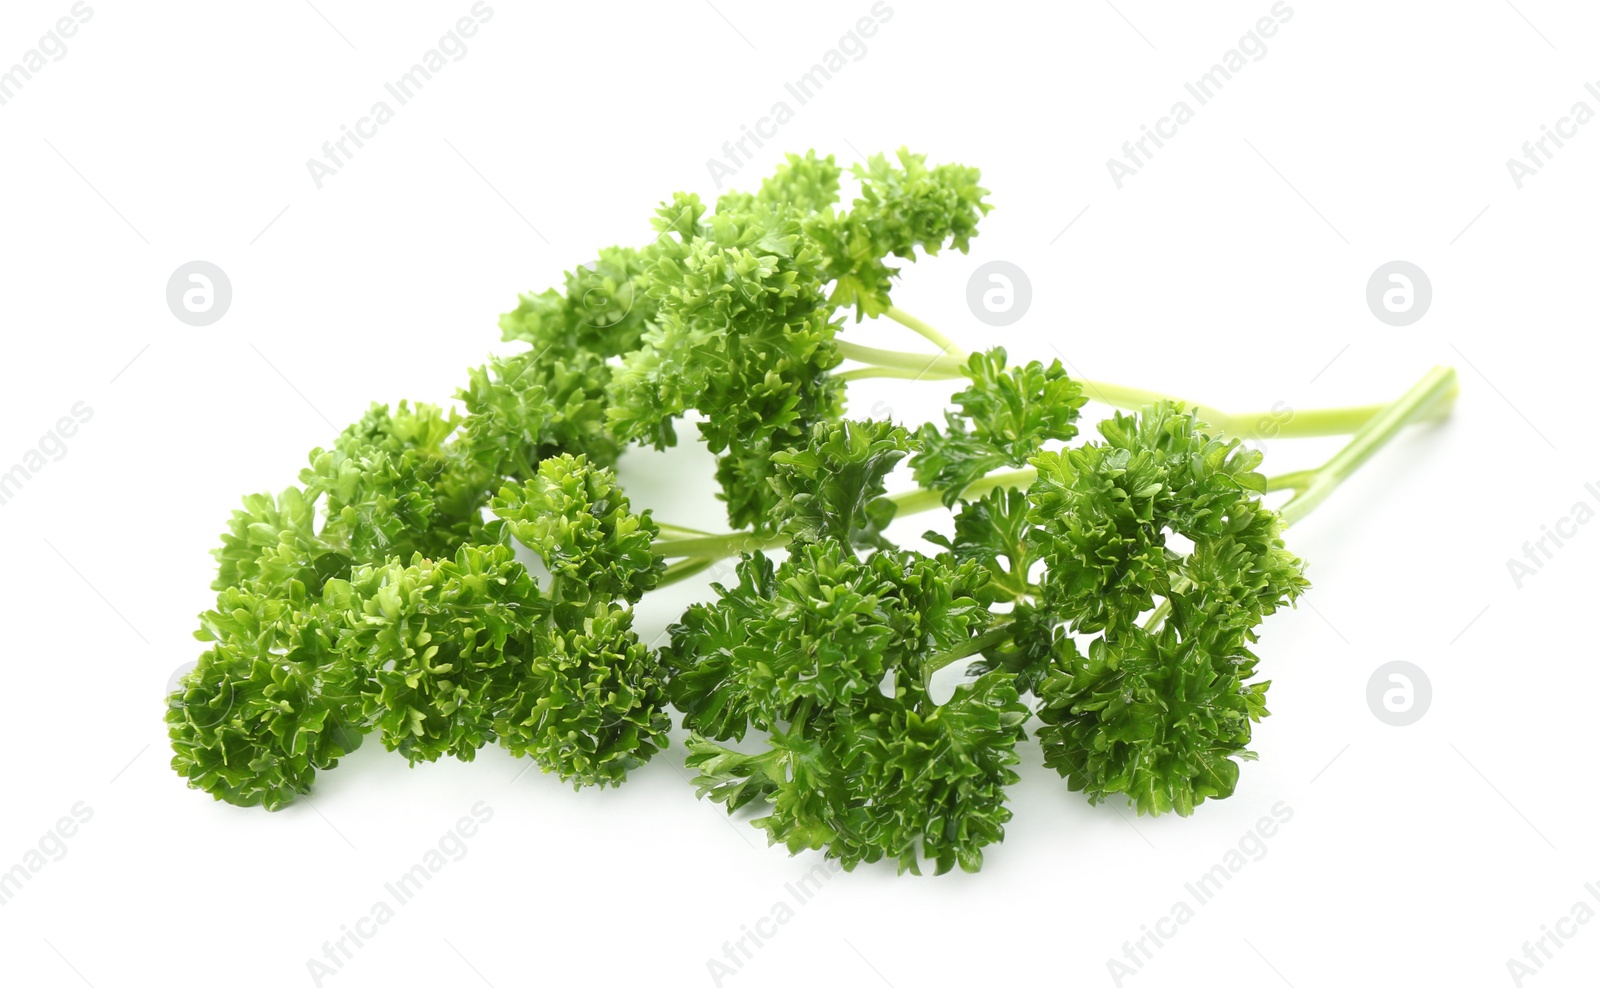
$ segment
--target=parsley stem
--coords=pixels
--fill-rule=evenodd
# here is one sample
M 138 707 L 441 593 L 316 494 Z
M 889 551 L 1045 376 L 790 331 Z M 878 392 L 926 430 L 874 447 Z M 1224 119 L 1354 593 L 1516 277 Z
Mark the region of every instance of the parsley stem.
M 695 537 L 710 536 L 716 533 L 664 523 L 657 521 L 656 526 L 661 534 L 668 539 L 677 539 Z
M 1087 397 L 1117 409 L 1136 410 L 1166 400 L 1195 410 L 1197 417 L 1217 432 L 1250 440 L 1351 435 L 1389 407 L 1383 403 L 1335 408 L 1294 409 L 1283 402 L 1266 411 L 1233 414 L 1165 393 L 1098 380 L 1077 378 Z M 944 353 L 935 355 L 903 352 L 866 346 L 841 339 L 834 340 L 843 356 L 867 366 L 836 373 L 844 381 L 874 378 L 895 378 L 917 380 L 955 380 L 963 377 L 968 354 L 923 320 L 892 306 L 885 314 L 940 346 Z
M 837 338 L 835 343 L 843 357 L 880 369 L 889 368 L 911 371 L 914 379 L 949 380 L 964 377 L 964 360 L 944 355 L 928 355 L 870 347 Z
M 1299 493 L 1305 490 L 1316 473 L 1315 469 L 1308 469 L 1291 472 L 1270 477 L 1266 481 L 1266 491 L 1291 490 Z
M 890 306 L 884 314 L 932 342 L 947 354 L 964 356 L 963 352 L 949 338 L 926 322 L 894 306 Z
M 980 497 L 997 488 L 1004 487 L 1025 487 L 1031 484 L 1038 474 L 1033 467 L 994 473 L 979 479 L 963 490 L 962 497 L 969 499 Z M 931 489 L 918 488 L 887 496 L 897 507 L 896 517 L 914 514 L 934 509 L 943 505 L 943 492 Z
M 842 381 L 849 381 L 867 379 L 882 379 L 887 378 L 916 380 L 927 379 L 950 380 L 944 377 L 930 378 L 924 373 L 915 371 L 905 368 L 895 368 L 871 366 L 852 369 L 832 375 Z
M 789 536 L 785 534 L 766 535 L 750 532 L 736 532 L 717 535 L 659 540 L 654 543 L 653 552 L 666 558 L 693 558 L 711 561 L 745 552 L 750 552 L 781 548 L 788 544 Z
M 651 546 L 656 555 L 673 561 L 666 568 L 658 585 L 666 585 L 698 574 L 720 559 L 743 553 L 786 547 L 790 540 L 782 533 L 769 536 L 748 532 L 739 532 L 713 535 L 674 525 L 657 523 L 662 536 Z M 963 492 L 964 496 L 977 497 L 999 487 L 1019 487 L 1029 485 L 1037 474 L 1033 467 L 992 474 L 973 483 Z M 944 504 L 938 491 L 918 488 L 888 497 L 897 506 L 896 517 L 906 516 L 939 508 Z
M 1280 511 L 1286 521 L 1291 524 L 1305 517 L 1364 462 L 1409 424 L 1447 416 L 1458 389 L 1455 370 L 1438 366 L 1398 399 L 1385 405 L 1325 410 L 1297 415 L 1288 425 L 1315 413 L 1322 428 L 1355 424 L 1351 441 L 1321 467 L 1284 474 L 1267 479 L 1267 491 L 1288 490 L 1296 492 Z M 653 546 L 655 554 L 675 561 L 667 567 L 661 584 L 674 582 L 702 571 L 719 559 L 743 553 L 782 548 L 790 542 L 787 534 L 763 535 L 746 531 L 713 535 L 678 526 L 660 525 L 663 535 Z M 1037 477 L 1032 467 L 994 473 L 971 484 L 962 493 L 965 498 L 977 498 L 999 487 L 1026 487 Z M 899 517 L 936 509 L 944 504 L 941 491 L 920 488 L 889 495 Z M 930 671 L 1003 640 L 1004 636 L 988 640 L 1002 629 L 996 629 L 972 641 L 986 641 L 971 652 L 950 655 L 929 667 Z M 1171 608 L 1163 602 L 1146 623 L 1147 630 L 1156 630 Z M 1287 427 L 1277 433 L 1278 437 L 1330 434 L 1325 432 L 1291 432 Z M 1132 389 L 1123 389 L 1123 396 L 1131 395 Z
M 657 586 L 670 584 L 693 576 L 712 566 L 717 560 L 703 557 L 693 557 L 675 561 L 666 567 Z
M 1158 392 L 1127 387 L 1104 381 L 1081 380 L 1086 397 L 1118 409 L 1135 410 L 1163 401 L 1170 401 L 1193 410 L 1199 420 L 1221 434 L 1252 440 L 1279 438 L 1303 438 L 1352 434 L 1386 407 L 1382 404 L 1316 409 L 1297 410 L 1282 403 L 1270 410 L 1248 413 L 1231 414 L 1215 408 Z
M 1349 443 L 1319 468 L 1296 471 L 1267 478 L 1266 491 L 1289 490 L 1296 492 L 1279 510 L 1287 525 L 1301 520 L 1323 501 L 1337 486 L 1408 424 L 1447 417 L 1458 391 L 1457 375 L 1452 368 L 1435 367 L 1400 398 L 1382 407 L 1354 435 Z M 1170 600 L 1162 600 L 1142 626 L 1148 632 L 1155 632 L 1172 612 Z
M 1007 621 L 948 650 L 930 657 L 922 664 L 925 689 L 934 673 L 948 665 L 1010 640 L 1014 632 L 1015 621 Z
M 1453 368 L 1435 367 L 1404 394 L 1363 425 L 1345 446 L 1319 468 L 1298 474 L 1279 479 L 1280 489 L 1286 486 L 1298 492 L 1280 510 L 1288 525 L 1304 518 L 1369 458 L 1401 432 L 1406 425 L 1437 411 L 1448 411 L 1458 390 L 1457 375 Z

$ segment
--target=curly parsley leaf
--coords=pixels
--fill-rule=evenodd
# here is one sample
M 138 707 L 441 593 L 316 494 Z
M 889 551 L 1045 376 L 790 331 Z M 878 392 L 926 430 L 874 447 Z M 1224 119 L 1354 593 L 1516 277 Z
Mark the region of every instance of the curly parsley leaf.
M 907 430 L 886 421 L 845 421 L 834 424 L 819 423 L 804 447 L 773 454 L 774 473 L 771 482 L 778 495 L 777 516 L 784 519 L 782 527 L 798 543 L 832 540 L 860 547 L 887 547 L 881 532 L 893 519 L 896 505 L 885 496 L 887 476 L 913 447 Z
M 899 269 L 886 262 L 891 256 L 914 261 L 918 248 L 931 256 L 948 246 L 965 253 L 981 218 L 993 207 L 983 199 L 989 191 L 978 185 L 978 169 L 949 164 L 928 168 L 925 156 L 900 148 L 895 165 L 880 153 L 851 168 L 861 183 L 861 192 L 846 212 L 817 212 L 807 226 L 807 233 L 820 244 L 827 259 L 826 278 L 835 284 L 829 300 L 840 309 L 854 307 L 858 318 L 883 314 L 892 304 L 888 294 Z
M 1036 361 L 1007 370 L 1005 349 L 997 348 L 970 356 L 964 370 L 971 383 L 951 398 L 960 410 L 947 412 L 944 430 L 928 422 L 919 432 L 921 451 L 911 464 L 920 485 L 942 491 L 946 505 L 953 505 L 968 486 L 1000 467 L 1023 467 L 1049 440 L 1068 441 L 1077 435 L 1076 421 L 1086 400 L 1079 384 L 1068 377 L 1058 360 L 1047 367 Z
M 217 608 L 202 616 L 201 639 L 213 642 L 168 700 L 166 721 L 173 750 L 172 768 L 193 786 L 231 804 L 276 810 L 310 790 L 316 771 L 335 768 L 339 758 L 359 747 L 366 728 L 359 714 L 358 670 L 335 644 L 337 620 L 331 620 L 321 600 L 276 598 L 231 587 L 220 592 Z M 329 606 L 336 611 L 345 589 L 335 582 L 328 591 Z
M 663 565 L 652 552 L 652 543 L 658 531 L 648 512 L 635 516 L 612 471 L 592 466 L 587 459 L 564 454 L 541 462 L 535 476 L 518 486 L 505 486 L 489 505 L 505 533 L 535 552 L 555 579 L 551 595 L 558 606 L 567 607 L 621 598 L 634 603 L 658 581 Z
M 987 577 L 978 565 L 884 550 L 863 559 L 837 541 L 794 545 L 789 559 L 775 569 L 760 556 L 745 558 L 736 588 L 720 588 L 718 604 L 694 606 L 674 631 L 667 658 L 674 675 L 669 689 L 692 731 L 689 762 L 702 793 L 736 808 L 760 799 L 771 811 L 754 823 L 792 851 L 823 848 L 847 867 L 888 857 L 913 872 L 930 860 L 937 871 L 978 867 L 983 846 L 999 838 L 1011 813 L 1003 805 L 1026 713 L 1006 672 L 961 687 L 947 704 L 934 704 L 924 683 L 937 657 L 968 644 L 991 620 L 976 593 Z M 750 725 L 768 731 L 769 751 L 754 755 L 737 753 L 713 741 L 741 737 Z
M 1247 647 L 1264 617 L 1303 593 L 1302 563 L 1283 547 L 1281 517 L 1260 502 L 1259 453 L 1202 433 L 1193 416 L 1168 403 L 1133 416 L 1117 415 L 1100 426 L 1105 441 L 1034 458 L 1040 475 L 1028 494 L 1034 505 L 1034 544 L 1048 567 L 1042 600 L 1053 616 L 1082 633 L 1103 632 L 1086 656 L 1070 654 L 1039 683 L 1046 760 L 1093 800 L 1124 792 L 1141 813 L 1190 812 L 1201 800 L 1229 795 L 1238 773 L 1234 758 L 1247 758 L 1251 724 L 1265 714 L 1266 683 L 1250 683 L 1257 661 Z M 1170 611 L 1158 634 L 1139 624 L 1160 599 Z M 1193 543 L 1188 553 L 1171 547 L 1174 534 Z

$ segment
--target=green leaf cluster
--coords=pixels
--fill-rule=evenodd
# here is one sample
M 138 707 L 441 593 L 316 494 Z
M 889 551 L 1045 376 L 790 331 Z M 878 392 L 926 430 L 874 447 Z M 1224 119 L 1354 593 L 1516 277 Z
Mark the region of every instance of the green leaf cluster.
M 938 332 L 892 307 L 901 262 L 968 246 L 989 206 L 976 169 L 902 151 L 851 166 L 856 194 L 842 203 L 843 170 L 831 156 L 790 155 L 754 193 L 674 194 L 655 209 L 647 244 L 604 248 L 551 289 L 523 295 L 499 325 L 513 349 L 469 371 L 452 410 L 424 404 L 377 405 L 309 459 L 293 487 L 245 497 L 217 547 L 216 605 L 201 616 L 202 656 L 167 705 L 174 769 L 193 786 L 231 803 L 281 808 L 370 734 L 415 765 L 499 745 L 578 787 L 618 784 L 665 746 L 678 711 L 698 792 L 752 821 L 789 851 L 820 850 L 846 867 L 891 860 L 902 872 L 977 870 L 1012 818 L 1007 797 L 1031 726 L 1048 765 L 1093 803 L 1123 797 L 1141 813 L 1185 813 L 1234 791 L 1269 689 L 1254 651 L 1264 619 L 1306 590 L 1302 562 L 1284 547 L 1284 517 L 1265 505 L 1259 454 L 1202 426 L 1191 408 L 1167 400 L 1100 422 L 1096 439 L 1078 439 L 1085 392 L 1058 361 L 1011 363 L 1002 347 L 944 361 L 939 374 L 963 380 L 938 424 L 846 418 L 843 352 L 838 336 L 850 321 L 886 313 L 937 342 Z M 687 420 L 710 451 L 732 533 L 708 535 L 635 512 L 613 469 L 632 447 L 671 447 Z M 650 590 L 739 554 L 733 574 L 673 623 L 659 650 L 635 633 L 633 608 Z M 890 525 L 903 514 L 944 504 L 955 516 L 927 554 L 895 544 Z M 858 369 L 849 379 L 918 366 L 916 358 Z M 914 478 L 917 490 L 890 495 L 896 473 Z
M 173 747 L 172 767 L 192 785 L 236 805 L 278 809 L 309 791 L 316 771 L 336 767 L 339 758 L 359 747 L 365 730 L 359 719 L 358 671 L 338 645 L 339 612 L 348 603 L 344 584 L 336 583 L 324 596 L 282 599 L 231 587 L 220 592 L 216 608 L 203 614 L 199 637 L 212 643 L 168 700 L 166 719 Z
M 805 446 L 773 454 L 771 483 L 779 498 L 774 514 L 794 542 L 805 543 L 834 540 L 853 546 L 886 548 L 889 544 L 881 533 L 893 519 L 896 505 L 885 496 L 888 475 L 912 449 L 911 437 L 905 429 L 886 421 L 846 421 L 835 424 L 818 423 Z
M 314 536 L 304 496 L 293 493 L 283 502 L 301 509 L 292 515 L 257 500 L 254 526 L 289 523 L 250 560 L 243 542 L 230 542 L 221 554 L 250 585 L 223 587 L 216 608 L 202 616 L 201 639 L 214 642 L 169 700 L 168 723 L 175 754 L 172 765 L 194 785 L 230 802 L 276 809 L 308 790 L 316 770 L 331 768 L 370 731 L 413 764 L 449 756 L 470 761 L 481 746 L 497 741 L 578 786 L 615 784 L 666 744 L 668 721 L 660 660 L 633 633 L 630 605 L 658 580 L 663 566 L 650 547 L 656 530 L 648 515 L 633 514 L 611 471 L 562 453 L 542 461 L 531 480 L 504 488 L 490 503 L 499 519 L 476 529 L 480 542 L 459 544 L 451 556 L 429 556 L 413 545 L 420 528 L 366 522 L 347 492 L 318 490 L 340 507 Z M 301 535 L 338 564 L 287 565 Z M 513 542 L 538 557 L 550 575 L 543 588 L 516 555 Z M 351 477 L 342 459 L 316 456 L 335 480 Z M 381 550 L 410 548 L 409 558 Z M 419 446 L 401 445 L 401 457 Z
M 944 430 L 929 422 L 918 432 L 921 449 L 912 465 L 918 483 L 927 488 L 942 491 L 946 505 L 953 505 L 971 484 L 998 468 L 1024 466 L 1047 442 L 1072 440 L 1078 433 L 1076 422 L 1086 401 L 1080 385 L 1067 376 L 1059 360 L 1047 367 L 1036 361 L 1007 370 L 1004 348 L 971 354 L 964 369 L 969 385 L 951 398 L 958 410 L 947 411 Z
M 700 791 L 733 810 L 761 800 L 770 811 L 755 823 L 792 852 L 823 848 L 847 868 L 887 857 L 903 871 L 978 869 L 984 846 L 1000 839 L 1011 812 L 1004 804 L 1028 711 L 1004 671 L 961 685 L 945 703 L 934 703 L 926 683 L 941 655 L 964 645 L 990 618 L 977 594 L 986 577 L 977 565 L 883 549 L 862 560 L 850 546 L 833 540 L 793 546 L 788 559 L 776 567 L 764 555 L 744 556 L 733 588 L 717 587 L 718 602 L 692 607 L 672 630 L 668 662 L 674 673 L 668 692 L 691 731 L 689 763 Z M 717 742 L 741 739 L 752 726 L 767 733 L 767 751 L 749 756 Z
M 1250 649 L 1262 619 L 1306 589 L 1302 563 L 1283 546 L 1281 517 L 1260 502 L 1266 481 L 1257 471 L 1260 453 L 1201 432 L 1193 414 L 1167 403 L 1132 416 L 1118 414 L 1100 427 L 1103 441 L 1035 457 L 1040 476 L 1030 491 L 1033 547 L 1047 567 L 1041 598 L 1044 608 L 1078 634 L 1101 633 L 1085 654 L 1067 646 L 1038 689 L 1045 761 L 1094 801 L 1124 793 L 1142 813 L 1190 813 L 1201 800 L 1231 795 L 1255 722 L 1265 715 L 1266 682 L 1252 682 L 1258 659 Z M 1171 610 L 1157 631 L 1141 626 L 1141 618 L 1159 605 Z

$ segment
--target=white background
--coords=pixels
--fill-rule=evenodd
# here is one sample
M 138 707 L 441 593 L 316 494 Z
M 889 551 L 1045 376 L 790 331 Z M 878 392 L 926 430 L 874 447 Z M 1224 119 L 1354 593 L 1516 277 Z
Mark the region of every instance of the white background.
M 725 985 L 1114 984 L 1107 966 L 1280 801 L 1293 819 L 1125 985 L 1514 984 L 1506 964 L 1600 881 L 1592 766 L 1598 525 L 1587 526 L 1518 590 L 1506 565 L 1600 483 L 1592 410 L 1597 124 L 1587 126 L 1519 191 L 1504 164 L 1600 80 L 1593 5 L 1537 0 L 1394 4 L 1293 2 L 1293 19 L 1120 191 L 1105 167 L 1271 8 L 1271 2 L 892 4 L 892 17 L 737 179 L 753 187 L 785 151 L 815 147 L 845 160 L 901 146 L 981 167 L 994 207 L 969 255 L 944 254 L 911 267 L 895 298 L 970 347 L 1002 343 L 1019 356 L 1066 356 L 1083 375 L 1169 391 L 1232 409 L 1365 403 L 1396 396 L 1434 363 L 1459 367 L 1463 392 L 1449 424 L 1407 432 L 1290 535 L 1315 584 L 1303 607 L 1274 617 L 1259 648 L 1273 692 L 1237 794 L 1182 820 L 1084 804 L 1025 746 L 1013 822 L 979 874 L 916 878 L 875 866 L 836 876 Z M 498 341 L 495 317 L 607 244 L 644 242 L 652 206 L 680 188 L 716 195 L 706 166 L 871 8 L 868 0 L 777 5 L 738 0 L 525 6 L 494 0 L 492 21 L 319 191 L 304 164 L 470 10 L 471 3 L 101 4 L 68 46 L 1 109 L 0 470 L 21 459 L 80 400 L 94 417 L 0 512 L 3 693 L 0 870 L 12 866 L 80 800 L 94 816 L 0 913 L 0 978 L 10 985 L 310 985 L 307 965 L 479 800 L 494 817 L 327 985 L 714 984 L 706 963 L 764 916 L 818 857 L 794 859 L 691 793 L 678 744 L 618 790 L 577 793 L 502 752 L 412 770 L 374 741 L 318 782 L 313 797 L 277 814 L 231 808 L 185 787 L 167 766 L 162 697 L 172 670 L 198 653 L 193 616 L 210 603 L 211 547 L 240 494 L 290 484 L 307 454 L 375 400 L 446 400 Z M 716 525 L 707 458 L 692 451 L 624 460 L 635 502 L 683 524 Z M 993 258 L 1020 264 L 1033 281 L 1033 308 L 1008 329 L 985 328 L 964 306 L 968 274 Z M 1433 308 L 1412 327 L 1387 327 L 1365 307 L 1367 276 L 1398 257 L 1431 275 Z M 180 324 L 163 300 L 169 274 L 200 258 L 232 276 L 233 308 L 213 327 Z M 1427 670 L 1434 703 L 1415 726 L 1385 726 L 1364 699 L 1374 669 L 1401 658 Z M 950 394 L 943 383 L 852 384 L 852 409 L 920 423 Z M 0 9 L 0 68 L 23 55 L 72 4 L 11 0 Z M 1600 922 L 1589 923 L 1525 984 L 1586 985 L 1600 966 Z M 1316 464 L 1335 447 L 1323 440 L 1269 442 L 1269 472 Z M 643 606 L 640 632 L 653 639 L 703 583 Z M 922 342 L 897 327 L 865 323 L 848 338 L 910 349 Z

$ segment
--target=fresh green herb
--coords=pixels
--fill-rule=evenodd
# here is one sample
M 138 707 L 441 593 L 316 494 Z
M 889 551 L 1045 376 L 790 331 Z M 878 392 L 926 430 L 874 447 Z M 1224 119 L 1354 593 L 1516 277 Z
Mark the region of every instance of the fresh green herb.
M 729 193 L 710 206 L 682 192 L 658 208 L 649 244 L 606 249 L 555 289 L 525 297 L 500 321 L 505 340 L 527 346 L 470 372 L 455 412 L 428 405 L 377 406 L 309 460 L 295 487 L 245 498 L 218 547 L 217 606 L 200 617 L 205 653 L 168 702 L 175 770 L 219 800 L 278 809 L 372 733 L 411 762 L 474 756 L 496 742 L 577 786 L 616 784 L 666 746 L 674 712 L 681 718 L 696 789 L 730 809 L 764 809 L 753 822 L 792 851 L 822 850 L 848 867 L 889 858 L 902 870 L 976 870 L 1010 818 L 1006 797 L 1031 723 L 1047 764 L 1092 802 L 1124 798 L 1141 813 L 1189 812 L 1234 791 L 1268 692 L 1255 650 L 1263 620 L 1307 590 L 1283 534 L 1407 424 L 1447 414 L 1456 389 L 1454 372 L 1439 368 L 1388 405 L 1299 411 L 1276 434 L 1352 436 L 1324 467 L 1267 478 L 1243 441 L 1259 415 L 1233 415 L 1138 388 L 1070 378 L 1060 363 L 1012 362 L 1003 348 L 970 354 L 892 301 L 901 262 L 967 246 L 988 206 L 976 170 L 901 151 L 852 168 L 859 192 L 841 208 L 841 170 L 830 157 L 792 155 L 754 194 Z M 710 451 L 731 530 L 720 535 L 663 523 L 632 509 L 611 468 L 632 444 L 668 447 L 689 415 Z M 941 423 L 900 424 L 845 417 L 847 384 L 877 377 L 963 382 Z M 733 579 L 684 612 L 658 650 L 635 635 L 632 608 L 647 592 L 737 555 Z M 893 520 L 939 507 L 954 510 L 952 535 L 927 534 L 933 555 L 898 547 L 888 536 Z M 925 337 L 939 352 L 907 353 L 840 338 L 849 327 L 882 317 Z M 1124 409 L 1079 443 L 1079 418 L 1089 397 Z M 906 466 L 917 487 L 890 494 L 891 476 Z M 1293 493 L 1280 510 L 1263 503 L 1270 491 Z

